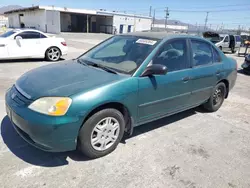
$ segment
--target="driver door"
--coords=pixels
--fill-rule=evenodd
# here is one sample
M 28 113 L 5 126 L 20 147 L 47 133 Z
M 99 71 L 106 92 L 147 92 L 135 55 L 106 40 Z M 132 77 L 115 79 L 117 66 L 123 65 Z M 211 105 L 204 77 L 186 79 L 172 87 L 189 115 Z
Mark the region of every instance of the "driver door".
M 151 120 L 160 118 L 169 114 L 181 111 L 192 105 L 190 101 L 192 85 L 192 81 L 190 79 L 190 75 L 192 72 L 190 61 L 189 53 L 188 44 L 186 39 L 180 38 L 182 39 L 176 39 L 166 42 L 161 48 L 157 54 L 152 61 L 153 64 L 160 64 L 165 65 L 168 69 L 168 73 L 165 75 L 154 75 L 150 77 L 140 77 L 139 80 L 138 103 L 138 115 L 139 125 Z
M 39 49 L 37 38 L 36 38 L 37 36 L 32 33 L 36 33 L 37 32 L 25 31 L 16 35 L 10 42 L 8 46 L 8 50 L 11 57 L 14 58 L 26 58 L 33 57 L 38 53 Z M 18 39 L 19 38 L 21 39 Z

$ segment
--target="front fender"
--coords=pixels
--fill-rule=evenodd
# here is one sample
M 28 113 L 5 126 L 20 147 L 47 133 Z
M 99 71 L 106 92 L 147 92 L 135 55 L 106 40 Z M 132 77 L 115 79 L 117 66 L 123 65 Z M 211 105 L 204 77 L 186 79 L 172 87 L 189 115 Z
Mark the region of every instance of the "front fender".
M 84 121 L 84 120 L 87 116 L 87 115 L 97 108 L 103 105 L 111 103 L 119 103 L 126 107 L 129 112 L 131 117 L 135 120 L 137 119 L 137 101 L 138 82 L 137 78 L 133 77 L 127 78 L 129 79 L 119 81 L 115 83 L 111 84 L 85 92 L 84 92 L 71 96 L 72 100 L 72 104 L 68 112 L 70 114 L 75 114 Z

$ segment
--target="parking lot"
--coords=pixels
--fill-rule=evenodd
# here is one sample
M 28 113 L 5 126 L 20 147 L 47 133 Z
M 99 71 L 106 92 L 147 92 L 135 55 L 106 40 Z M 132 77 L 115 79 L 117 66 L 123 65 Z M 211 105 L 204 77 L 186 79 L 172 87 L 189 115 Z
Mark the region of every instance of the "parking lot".
M 30 187 L 58 187 L 62 188 L 85 187 L 106 188 L 110 187 L 119 188 L 125 187 L 132 188 L 136 187 L 140 188 L 144 187 L 151 188 L 161 187 L 196 188 L 245 188 L 250 187 L 250 86 L 250 77 L 244 74 L 239 70 L 237 81 L 234 88 L 220 110 L 215 113 L 205 113 L 199 108 L 191 110 L 141 126 L 135 129 L 132 137 L 123 139 L 116 150 L 108 156 L 94 160 L 88 160 L 76 152 L 56 153 L 49 153 L 41 151 L 29 145 L 18 136 L 6 116 L 4 96 L 6 91 L 20 75 L 31 69 L 52 63 L 40 59 L 36 60 L 0 61 L 0 118 L 1 122 L 0 157 L 0 187 Z M 110 36 L 102 34 L 63 34 L 69 46 L 69 52 L 65 59 L 75 58 L 92 46 Z M 244 59 L 230 54 L 226 54 L 237 59 L 239 69 Z

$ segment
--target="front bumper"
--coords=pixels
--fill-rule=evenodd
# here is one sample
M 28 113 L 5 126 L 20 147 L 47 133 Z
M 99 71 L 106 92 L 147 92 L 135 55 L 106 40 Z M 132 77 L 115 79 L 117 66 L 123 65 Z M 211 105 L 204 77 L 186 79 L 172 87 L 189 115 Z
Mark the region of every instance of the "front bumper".
M 24 104 L 22 104 L 17 100 L 22 101 L 22 96 L 17 96 L 18 100 L 14 99 L 11 98 L 12 89 L 7 92 L 5 97 L 6 103 L 6 111 L 9 118 L 15 129 L 20 136 L 26 141 L 30 144 L 40 149 L 45 151 L 56 152 L 62 152 L 66 151 L 75 150 L 76 148 L 78 134 L 81 124 L 80 118 L 68 116 L 56 117 L 49 116 L 38 113 L 31 110 Z

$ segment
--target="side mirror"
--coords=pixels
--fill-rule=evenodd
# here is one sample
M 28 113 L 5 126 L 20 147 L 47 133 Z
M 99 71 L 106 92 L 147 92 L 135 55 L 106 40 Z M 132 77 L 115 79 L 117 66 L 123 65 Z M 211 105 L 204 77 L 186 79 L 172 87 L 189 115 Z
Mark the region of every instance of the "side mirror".
M 22 39 L 22 37 L 21 36 L 17 36 L 14 38 L 18 41 Z
M 163 65 L 159 64 L 153 64 L 149 66 L 148 66 L 142 74 L 141 77 L 143 77 L 155 75 L 165 75 L 167 72 L 167 67 Z

